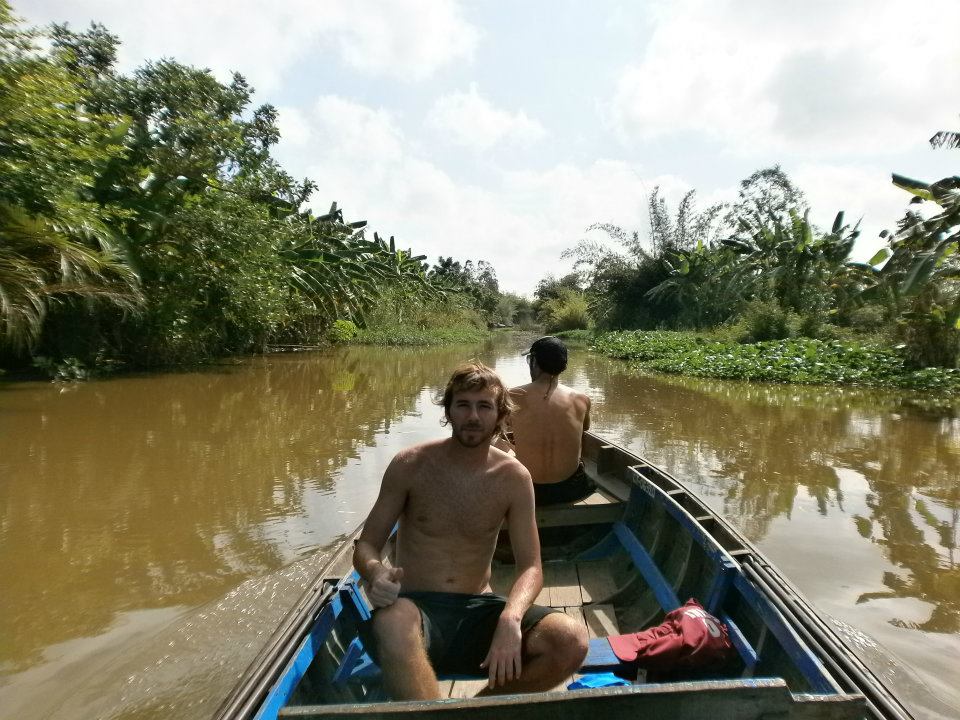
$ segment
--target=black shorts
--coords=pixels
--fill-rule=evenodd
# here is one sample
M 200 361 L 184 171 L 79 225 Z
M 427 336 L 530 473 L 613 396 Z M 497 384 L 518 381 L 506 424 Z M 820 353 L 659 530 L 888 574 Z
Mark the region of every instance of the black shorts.
M 432 667 L 439 674 L 486 675 L 480 665 L 486 657 L 500 616 L 506 604 L 506 598 L 493 593 L 473 594 L 438 592 L 402 592 L 399 597 L 411 600 L 420 610 L 422 633 Z M 521 630 L 525 635 L 546 616 L 559 611 L 554 608 L 532 605 L 521 619 Z M 361 638 L 369 654 L 379 663 L 375 639 L 368 620 L 361 629 Z
M 534 483 L 535 497 L 535 506 L 540 506 L 576 502 L 590 496 L 596 489 L 595 483 L 587 474 L 581 462 L 576 470 L 568 479 L 555 483 Z

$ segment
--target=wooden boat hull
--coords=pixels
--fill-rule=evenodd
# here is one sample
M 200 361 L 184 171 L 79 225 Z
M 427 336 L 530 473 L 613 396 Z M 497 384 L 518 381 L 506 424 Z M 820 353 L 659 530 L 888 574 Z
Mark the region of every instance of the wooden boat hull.
M 697 674 L 651 676 L 646 683 L 623 687 L 476 698 L 457 697 L 478 686 L 478 680 L 445 679 L 443 686 L 452 697 L 429 702 L 397 702 L 384 699 L 378 670 L 366 655 L 356 629 L 370 612 L 351 566 L 352 544 L 348 540 L 316 579 L 215 715 L 216 720 L 361 717 L 384 718 L 408 714 L 439 719 L 455 712 L 459 718 L 513 716 L 539 719 L 562 713 L 564 718 L 596 718 L 599 712 L 617 717 L 712 718 L 874 718 L 909 720 L 910 715 L 857 658 L 799 594 L 743 536 L 662 469 L 589 433 L 584 441 L 583 462 L 602 492 L 587 504 L 538 509 L 546 586 L 538 601 L 583 619 L 594 639 L 584 672 L 600 668 L 611 654 L 602 636 L 639 630 L 661 621 L 666 612 L 693 596 L 727 624 L 737 655 L 735 662 Z M 493 588 L 506 590 L 512 581 L 512 555 L 504 532 L 494 562 Z

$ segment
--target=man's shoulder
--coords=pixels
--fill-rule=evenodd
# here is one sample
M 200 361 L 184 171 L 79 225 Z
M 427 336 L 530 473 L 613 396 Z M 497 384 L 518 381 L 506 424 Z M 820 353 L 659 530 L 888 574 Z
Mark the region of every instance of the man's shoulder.
M 567 396 L 576 401 L 587 403 L 590 404 L 590 399 L 588 395 L 568 386 L 562 384 L 557 387 L 565 392 Z
M 437 455 L 441 450 L 444 440 L 428 440 L 402 449 L 395 454 L 393 460 L 393 464 L 403 466 L 414 465 L 429 459 Z
M 508 392 L 514 399 L 521 398 L 527 395 L 528 392 L 533 383 L 526 383 L 528 384 L 518 385 L 510 388 Z
M 530 479 L 530 474 L 526 467 L 514 456 L 495 447 L 491 447 L 491 470 L 505 479 L 512 481 L 521 481 L 526 479 Z

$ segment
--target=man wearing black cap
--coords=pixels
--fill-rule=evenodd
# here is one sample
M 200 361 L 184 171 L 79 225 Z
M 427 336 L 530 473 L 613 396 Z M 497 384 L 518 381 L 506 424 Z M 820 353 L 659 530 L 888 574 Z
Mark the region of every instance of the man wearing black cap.
M 567 348 L 558 337 L 548 336 L 536 340 L 526 352 L 532 383 L 510 389 L 511 396 L 518 408 L 510 420 L 516 456 L 532 475 L 537 506 L 575 502 L 592 494 L 595 488 L 580 462 L 582 435 L 590 426 L 590 400 L 587 396 L 559 383 L 558 377 L 567 367 Z

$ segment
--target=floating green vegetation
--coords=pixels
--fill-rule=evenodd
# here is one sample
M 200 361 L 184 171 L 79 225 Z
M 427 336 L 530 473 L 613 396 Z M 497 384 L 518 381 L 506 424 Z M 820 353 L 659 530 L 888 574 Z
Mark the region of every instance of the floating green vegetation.
M 725 344 L 716 342 L 694 333 L 671 331 L 623 331 L 597 334 L 592 346 L 595 351 L 617 359 L 640 361 L 647 361 L 683 355 L 711 345 L 717 348 L 725 347 Z
M 628 360 L 645 369 L 661 372 L 701 377 L 801 384 L 831 384 L 877 386 L 941 393 L 960 394 L 960 370 L 947 368 L 906 369 L 902 348 L 836 340 L 826 341 L 802 338 L 745 344 L 721 342 L 691 333 L 652 331 L 605 333 L 594 339 L 593 350 L 611 357 Z

